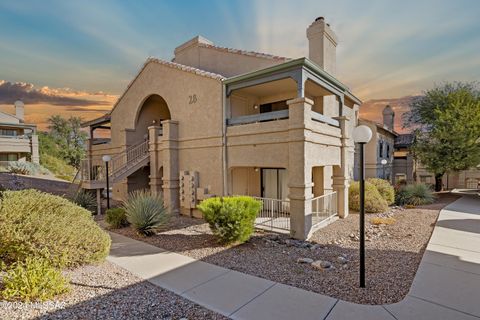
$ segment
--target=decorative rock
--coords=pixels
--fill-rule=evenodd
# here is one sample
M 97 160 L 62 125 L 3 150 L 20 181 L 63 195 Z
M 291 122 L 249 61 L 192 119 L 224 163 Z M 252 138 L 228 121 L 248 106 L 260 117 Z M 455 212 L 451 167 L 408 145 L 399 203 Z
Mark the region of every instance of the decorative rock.
M 322 270 L 328 269 L 332 267 L 332 264 L 328 261 L 327 261 L 318 260 L 311 263 L 312 267 Z
M 343 256 L 339 256 L 338 258 L 337 256 L 337 261 L 343 265 L 348 263 L 348 259 L 347 259 Z
M 304 264 L 309 264 L 313 263 L 314 260 L 309 258 L 298 258 L 297 261 L 297 263 Z

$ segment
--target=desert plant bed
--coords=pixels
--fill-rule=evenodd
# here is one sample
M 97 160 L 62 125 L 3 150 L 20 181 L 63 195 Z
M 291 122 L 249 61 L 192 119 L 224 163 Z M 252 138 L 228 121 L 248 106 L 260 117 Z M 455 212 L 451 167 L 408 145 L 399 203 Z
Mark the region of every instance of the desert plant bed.
M 345 300 L 363 304 L 381 304 L 398 302 L 404 298 L 408 292 L 441 208 L 459 197 L 441 193 L 434 204 L 408 209 L 393 207 L 384 213 L 368 214 L 366 220 L 367 231 L 366 242 L 367 258 L 366 263 L 367 289 L 358 289 L 358 214 L 353 212 L 345 219 L 341 219 L 314 233 L 310 241 L 299 241 L 291 239 L 287 236 L 257 231 L 250 240 L 243 244 L 226 246 L 220 244 L 204 221 L 181 216 L 172 217 L 168 224 L 155 235 L 148 237 L 139 236 L 130 226 L 114 231 L 159 247 L 227 268 Z M 385 224 L 378 223 L 385 220 Z
M 53 300 L 38 304 L 33 304 L 14 302 L 0 301 L 0 319 L 109 319 L 113 320 L 144 319 L 225 319 L 227 318 L 204 308 L 171 292 L 160 288 L 135 276 L 107 261 L 98 265 L 83 266 L 75 269 L 64 271 L 65 276 L 71 280 L 71 289 L 69 293 L 57 297 Z

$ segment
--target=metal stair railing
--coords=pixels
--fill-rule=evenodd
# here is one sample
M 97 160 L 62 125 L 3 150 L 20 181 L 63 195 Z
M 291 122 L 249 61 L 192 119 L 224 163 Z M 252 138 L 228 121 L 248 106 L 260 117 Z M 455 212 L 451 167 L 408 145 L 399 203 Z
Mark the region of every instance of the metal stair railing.
M 112 158 L 110 165 L 111 172 L 109 175 L 114 181 L 116 177 L 124 173 L 149 156 L 149 144 L 148 140 L 147 140 L 139 144 L 130 147 L 125 151 Z
M 149 146 L 148 139 L 138 144 L 130 146 L 124 151 L 119 154 L 112 157 L 109 166 L 109 178 L 114 182 L 117 177 L 120 176 L 144 160 L 149 157 Z M 81 181 L 105 181 L 105 164 L 101 157 L 91 157 L 93 158 L 81 160 L 79 172 Z

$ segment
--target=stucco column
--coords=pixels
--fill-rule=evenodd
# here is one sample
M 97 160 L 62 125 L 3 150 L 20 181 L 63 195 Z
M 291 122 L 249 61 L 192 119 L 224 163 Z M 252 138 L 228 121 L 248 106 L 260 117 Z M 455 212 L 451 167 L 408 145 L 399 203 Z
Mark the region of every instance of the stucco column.
M 163 166 L 161 154 L 162 153 L 161 144 L 162 142 L 160 134 L 161 130 L 161 126 L 148 126 L 149 138 L 149 143 L 150 165 L 150 173 L 149 180 L 150 189 L 151 193 L 155 195 L 162 194 L 162 164 Z
M 35 134 L 31 136 L 31 159 L 33 163 L 39 164 L 39 148 L 38 135 Z
M 289 182 L 290 216 L 291 236 L 295 238 L 304 240 L 309 237 L 312 226 L 311 204 L 312 194 L 312 169 L 306 156 L 305 128 L 311 119 L 311 109 L 314 102 L 306 98 L 299 98 L 287 101 L 289 108 L 289 165 L 288 170 Z
M 345 116 L 335 117 L 335 119 L 339 121 L 341 130 L 341 163 L 340 167 L 335 165 L 333 172 L 333 187 L 337 194 L 337 204 L 338 214 L 340 218 L 346 218 L 349 213 L 349 204 L 348 200 L 349 190 L 349 183 L 350 179 L 349 172 L 349 151 L 350 147 L 348 143 L 350 139 L 348 129 L 348 123 L 349 119 Z
M 178 121 L 172 120 L 162 121 L 163 133 L 162 139 L 163 149 L 162 155 L 163 169 L 163 194 L 165 203 L 173 213 L 179 213 L 179 168 L 178 145 Z

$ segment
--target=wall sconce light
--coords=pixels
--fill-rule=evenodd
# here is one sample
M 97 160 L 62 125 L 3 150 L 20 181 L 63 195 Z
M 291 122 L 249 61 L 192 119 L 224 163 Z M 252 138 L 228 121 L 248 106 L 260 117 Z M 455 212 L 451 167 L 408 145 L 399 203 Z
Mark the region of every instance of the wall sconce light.
M 153 120 L 152 123 L 153 124 L 155 125 L 157 122 L 156 120 Z
M 256 110 L 260 107 L 258 105 L 254 105 L 254 109 Z
M 257 167 L 255 167 L 254 170 L 255 172 L 259 172 L 259 168 Z

